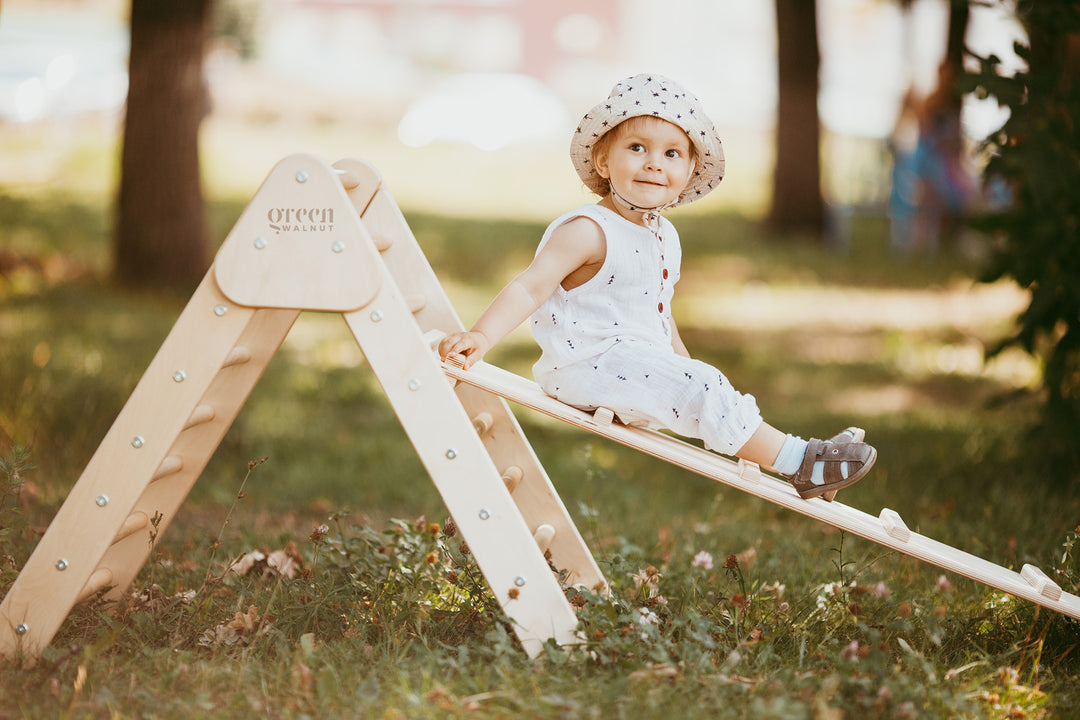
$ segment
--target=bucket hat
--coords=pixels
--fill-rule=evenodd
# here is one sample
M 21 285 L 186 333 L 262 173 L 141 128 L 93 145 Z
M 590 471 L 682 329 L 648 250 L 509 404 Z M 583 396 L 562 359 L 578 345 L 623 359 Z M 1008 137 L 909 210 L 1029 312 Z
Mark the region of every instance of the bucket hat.
M 584 115 L 571 140 L 570 154 L 575 169 L 585 185 L 598 195 L 606 195 L 610 184 L 596 172 L 592 160 L 592 150 L 598 140 L 621 122 L 635 116 L 651 116 L 667 120 L 684 130 L 695 148 L 697 166 L 693 175 L 674 204 L 684 204 L 703 197 L 719 183 L 724 174 L 725 163 L 721 141 L 713 124 L 704 111 L 698 98 L 670 79 L 656 74 L 639 74 L 618 82 L 605 101 L 597 105 Z

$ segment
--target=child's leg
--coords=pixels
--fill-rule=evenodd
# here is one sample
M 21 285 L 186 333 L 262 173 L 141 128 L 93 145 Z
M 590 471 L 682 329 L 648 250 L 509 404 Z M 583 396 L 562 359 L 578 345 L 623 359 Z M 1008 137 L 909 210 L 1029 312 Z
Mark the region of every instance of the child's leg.
M 736 456 L 743 459 L 757 464 L 768 469 L 773 469 L 777 458 L 788 436 L 763 421 L 747 442 L 736 452 Z
M 739 393 L 717 369 L 703 362 L 675 354 L 670 348 L 662 348 L 643 342 L 623 341 L 596 358 L 559 369 L 544 378 L 542 384 L 546 392 L 568 404 L 587 409 L 606 406 L 625 422 L 642 421 L 652 428 L 665 428 L 683 436 L 703 439 L 709 449 L 728 455 L 735 455 L 757 431 L 762 421 L 754 396 Z M 773 445 L 784 438 L 775 431 L 779 437 L 768 436 Z M 775 451 L 761 464 L 768 466 L 775 457 Z M 762 458 L 770 451 L 766 448 L 761 451 Z

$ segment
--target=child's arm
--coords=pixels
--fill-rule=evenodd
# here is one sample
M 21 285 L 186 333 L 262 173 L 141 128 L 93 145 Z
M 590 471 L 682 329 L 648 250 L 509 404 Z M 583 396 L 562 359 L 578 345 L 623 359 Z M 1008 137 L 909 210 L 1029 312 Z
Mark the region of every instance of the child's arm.
M 450 334 L 439 343 L 439 356 L 463 355 L 466 369 L 478 362 L 492 347 L 540 307 L 543 303 L 569 275 L 587 265 L 599 267 L 603 262 L 606 250 L 604 235 L 595 221 L 582 217 L 570 221 L 556 229 L 529 266 L 502 289 L 469 332 Z

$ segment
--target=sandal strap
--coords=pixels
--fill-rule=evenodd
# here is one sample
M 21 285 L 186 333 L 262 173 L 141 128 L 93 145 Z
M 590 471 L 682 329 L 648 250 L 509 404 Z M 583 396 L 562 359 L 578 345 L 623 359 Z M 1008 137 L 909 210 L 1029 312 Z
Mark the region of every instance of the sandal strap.
M 814 466 L 822 452 L 825 444 L 822 440 L 811 438 L 804 453 L 802 464 L 794 477 L 798 478 L 805 483 L 810 483 Z
M 872 453 L 870 446 L 862 442 L 837 443 L 824 441 L 817 439 L 810 439 L 799 470 L 794 477 L 799 478 L 801 482 L 810 483 L 814 466 L 819 461 L 823 462 L 823 477 L 825 486 L 845 481 L 845 478 L 841 471 L 841 463 L 848 463 L 848 476 L 852 475 L 864 464 L 868 461 Z

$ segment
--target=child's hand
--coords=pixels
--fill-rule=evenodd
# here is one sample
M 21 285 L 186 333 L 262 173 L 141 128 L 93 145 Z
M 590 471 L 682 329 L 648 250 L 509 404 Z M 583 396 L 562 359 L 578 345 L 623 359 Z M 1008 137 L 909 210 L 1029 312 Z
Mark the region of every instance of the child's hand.
M 453 354 L 464 357 L 463 368 L 467 370 L 482 358 L 490 348 L 487 338 L 481 333 L 475 332 L 458 332 L 447 336 L 440 341 L 438 348 L 439 355 L 444 360 Z

